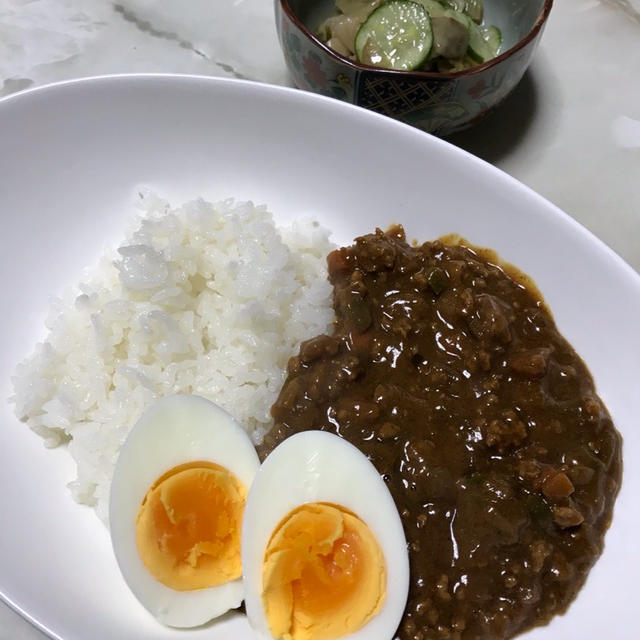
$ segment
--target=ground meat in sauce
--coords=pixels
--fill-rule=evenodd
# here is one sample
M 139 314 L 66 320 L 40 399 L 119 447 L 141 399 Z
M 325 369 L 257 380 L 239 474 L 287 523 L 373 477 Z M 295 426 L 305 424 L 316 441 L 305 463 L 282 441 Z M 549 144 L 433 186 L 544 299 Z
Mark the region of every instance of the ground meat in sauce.
M 581 359 L 559 333 L 541 301 L 515 279 L 468 248 L 435 242 L 409 247 L 400 226 L 356 239 L 355 245 L 335 251 L 328 256 L 329 276 L 334 287 L 335 327 L 333 336 L 321 335 L 303 344 L 298 355 L 290 359 L 287 379 L 272 412 L 276 424 L 259 450 L 262 458 L 289 434 L 309 429 L 323 429 L 343 436 L 367 454 L 387 483 L 403 519 L 410 554 L 411 582 L 408 604 L 396 638 L 403 640 L 508 638 L 563 611 L 576 594 L 601 551 L 621 476 L 621 441 Z

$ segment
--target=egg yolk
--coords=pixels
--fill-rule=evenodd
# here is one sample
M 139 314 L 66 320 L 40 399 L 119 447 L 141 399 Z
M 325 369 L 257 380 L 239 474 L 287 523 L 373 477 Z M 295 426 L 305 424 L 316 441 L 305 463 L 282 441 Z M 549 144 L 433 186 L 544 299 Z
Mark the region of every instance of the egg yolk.
M 310 503 L 295 509 L 280 524 L 270 539 L 264 556 L 262 599 L 271 633 L 274 637 L 289 640 L 332 640 L 353 633 L 365 625 L 381 608 L 386 595 L 386 568 L 383 554 L 374 535 L 363 521 L 342 507 L 323 503 Z
M 184 591 L 216 586 L 241 577 L 241 534 L 242 518 L 246 497 L 246 490 L 229 470 L 213 463 L 198 461 L 177 466 L 160 477 L 148 491 L 138 511 L 136 523 L 136 539 L 139 552 L 144 565 L 157 580 L 175 590 Z

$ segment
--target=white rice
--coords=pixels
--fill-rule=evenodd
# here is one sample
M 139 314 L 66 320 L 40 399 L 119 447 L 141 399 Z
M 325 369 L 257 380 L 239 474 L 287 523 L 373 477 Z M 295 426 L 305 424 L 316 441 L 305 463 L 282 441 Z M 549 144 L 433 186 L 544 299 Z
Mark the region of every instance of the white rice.
M 230 200 L 214 204 L 198 200 L 172 210 L 167 202 L 148 192 L 139 194 L 142 213 L 118 250 L 103 257 L 86 282 L 53 302 L 46 324 L 49 335 L 17 369 L 14 382 L 16 415 L 53 447 L 65 442 L 77 464 L 77 479 L 68 485 L 76 501 L 93 506 L 106 524 L 111 476 L 122 442 L 145 408 L 162 395 L 191 392 L 211 399 L 231 413 L 258 443 L 271 425 L 270 408 L 283 382 L 287 360 L 303 340 L 328 330 L 332 321 L 331 288 L 326 278 L 326 254 L 332 249 L 327 232 L 316 223 L 295 223 L 287 228 L 277 228 L 267 208 Z

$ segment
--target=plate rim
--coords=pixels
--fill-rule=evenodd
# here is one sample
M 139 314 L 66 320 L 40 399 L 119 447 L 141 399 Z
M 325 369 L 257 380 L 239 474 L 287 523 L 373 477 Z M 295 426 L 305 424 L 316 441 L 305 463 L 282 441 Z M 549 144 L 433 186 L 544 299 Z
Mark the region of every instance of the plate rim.
M 356 105 L 323 95 L 313 93 L 292 87 L 260 82 L 252 80 L 192 74 L 157 72 L 137 72 L 131 73 L 98 74 L 52 82 L 18 91 L 0 98 L 0 114 L 5 105 L 17 101 L 23 100 L 72 87 L 103 83 L 130 81 L 135 82 L 142 81 L 201 82 L 214 88 L 218 85 L 238 86 L 250 91 L 257 91 L 267 93 L 280 93 L 290 99 L 321 104 L 330 109 L 342 110 L 346 113 L 359 112 L 361 116 L 376 120 L 384 126 L 391 127 L 430 140 L 431 143 L 479 163 L 489 170 L 497 172 L 522 189 L 531 197 L 540 201 L 573 226 L 575 231 L 595 242 L 603 249 L 626 271 L 640 291 L 640 273 L 636 270 L 610 246 L 580 222 L 550 200 L 504 170 L 445 139 L 424 131 L 405 123 Z
M 607 244 L 574 218 L 527 185 L 496 166 L 447 141 L 390 118 L 367 110 L 358 106 L 288 87 L 232 78 L 223 78 L 192 74 L 164 73 L 126 73 L 97 75 L 55 82 L 29 88 L 0 98 L 0 119 L 6 105 L 42 97 L 51 92 L 65 91 L 67 87 L 90 86 L 95 83 L 165 81 L 170 87 L 173 82 L 190 82 L 203 83 L 207 91 L 216 91 L 217 86 L 238 86 L 249 92 L 257 92 L 266 95 L 275 93 L 302 104 L 317 103 L 337 112 L 356 113 L 389 128 L 394 128 L 409 135 L 428 140 L 434 149 L 443 149 L 484 166 L 486 170 L 499 174 L 540 204 L 550 216 L 561 218 L 572 227 L 572 232 L 577 233 L 596 248 L 605 253 L 618 272 L 637 293 L 640 299 L 640 274 L 632 267 Z M 55 640 L 63 639 L 4 593 L 0 591 L 0 599 L 33 626 Z

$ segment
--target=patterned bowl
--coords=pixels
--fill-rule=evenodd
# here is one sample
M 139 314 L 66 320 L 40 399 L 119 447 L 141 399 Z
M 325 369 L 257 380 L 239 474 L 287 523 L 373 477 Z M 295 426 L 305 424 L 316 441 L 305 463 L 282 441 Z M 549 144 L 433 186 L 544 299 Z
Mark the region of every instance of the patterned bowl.
M 530 62 L 542 34 L 553 0 L 484 0 L 485 21 L 500 28 L 503 38 L 502 53 L 492 60 L 467 70 L 453 73 L 441 73 L 417 71 L 410 72 L 381 69 L 354 62 L 330 49 L 313 34 L 324 19 L 335 13 L 334 0 L 275 0 L 276 23 L 280 42 L 287 65 L 298 88 L 347 101 L 400 120 L 440 136 L 444 136 L 471 126 L 481 120 L 509 94 L 521 79 Z

